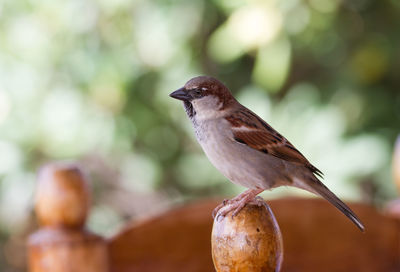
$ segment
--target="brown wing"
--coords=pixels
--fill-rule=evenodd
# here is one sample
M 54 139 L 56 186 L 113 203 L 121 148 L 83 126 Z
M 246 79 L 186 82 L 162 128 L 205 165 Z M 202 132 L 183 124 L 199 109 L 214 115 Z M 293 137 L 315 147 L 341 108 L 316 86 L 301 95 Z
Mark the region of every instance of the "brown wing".
M 246 145 L 259 151 L 293 163 L 299 164 L 304 166 L 310 170 L 315 174 L 322 177 L 322 172 L 312 165 L 289 141 L 281 135 L 258 116 L 251 112 L 242 110 L 237 112 L 232 116 L 226 118 L 233 126 L 232 132 L 236 141 Z

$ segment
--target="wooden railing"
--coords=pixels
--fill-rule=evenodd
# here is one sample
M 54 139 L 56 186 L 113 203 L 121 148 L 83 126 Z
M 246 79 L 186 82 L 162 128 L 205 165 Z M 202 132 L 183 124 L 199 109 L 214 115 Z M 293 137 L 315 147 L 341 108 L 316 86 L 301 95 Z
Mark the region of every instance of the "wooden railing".
M 29 272 L 85 272 L 172 271 L 198 272 L 207 271 L 263 271 L 372 271 L 400 271 L 400 201 L 395 201 L 389 205 L 385 212 L 379 212 L 373 207 L 363 204 L 350 204 L 351 208 L 359 215 L 366 227 L 366 234 L 362 233 L 341 214 L 322 199 L 290 198 L 274 200 L 268 202 L 275 214 L 276 220 L 269 207 L 248 206 L 233 219 L 229 216 L 214 222 L 211 217 L 211 211 L 221 200 L 206 200 L 186 205 L 143 221 L 127 224 L 123 230 L 113 237 L 103 238 L 85 229 L 85 221 L 89 211 L 90 194 L 85 177 L 76 165 L 58 163 L 45 166 L 40 172 L 36 196 L 35 210 L 41 228 L 30 236 L 28 243 Z M 400 192 L 400 141 L 398 143 L 394 157 L 395 180 Z

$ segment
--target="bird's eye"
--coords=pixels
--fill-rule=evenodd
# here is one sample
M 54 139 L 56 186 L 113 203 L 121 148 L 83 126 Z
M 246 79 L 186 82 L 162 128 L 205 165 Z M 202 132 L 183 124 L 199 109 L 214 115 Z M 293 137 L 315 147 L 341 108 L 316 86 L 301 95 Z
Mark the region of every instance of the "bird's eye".
M 194 93 L 196 97 L 201 97 L 202 95 L 202 91 L 199 89 L 194 89 Z

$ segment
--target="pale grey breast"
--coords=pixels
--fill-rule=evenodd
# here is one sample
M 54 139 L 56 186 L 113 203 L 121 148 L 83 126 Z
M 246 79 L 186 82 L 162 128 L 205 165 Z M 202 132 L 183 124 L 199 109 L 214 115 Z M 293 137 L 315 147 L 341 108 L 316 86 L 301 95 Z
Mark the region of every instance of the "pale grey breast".
M 268 189 L 282 185 L 287 185 L 288 183 L 285 176 L 286 168 L 284 163 L 280 160 L 272 156 L 263 153 L 249 147 L 234 140 L 229 122 L 222 118 L 216 118 L 218 119 L 198 120 L 193 122 L 197 138 L 207 156 L 214 166 L 225 176 L 234 183 L 250 188 L 259 188 Z

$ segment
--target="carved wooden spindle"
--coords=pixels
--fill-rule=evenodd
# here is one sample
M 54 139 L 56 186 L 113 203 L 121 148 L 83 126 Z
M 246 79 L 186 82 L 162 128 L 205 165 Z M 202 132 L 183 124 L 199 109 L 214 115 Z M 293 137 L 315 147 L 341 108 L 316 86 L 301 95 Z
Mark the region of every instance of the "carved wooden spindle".
M 217 272 L 231 272 L 235 271 L 246 272 L 279 272 L 283 257 L 283 250 L 281 232 L 274 216 L 269 206 L 261 206 L 254 204 L 247 204 L 233 219 L 230 212 L 224 218 L 215 218 L 212 233 L 212 255 L 215 267 Z
M 81 171 L 75 165 L 66 163 L 56 163 L 47 165 L 40 171 L 35 201 L 35 209 L 38 220 L 42 228 L 30 236 L 28 242 L 28 251 L 29 271 L 36 272 L 108 272 L 108 255 L 106 243 L 103 238 L 84 229 L 85 222 L 89 209 L 90 195 L 87 183 Z

